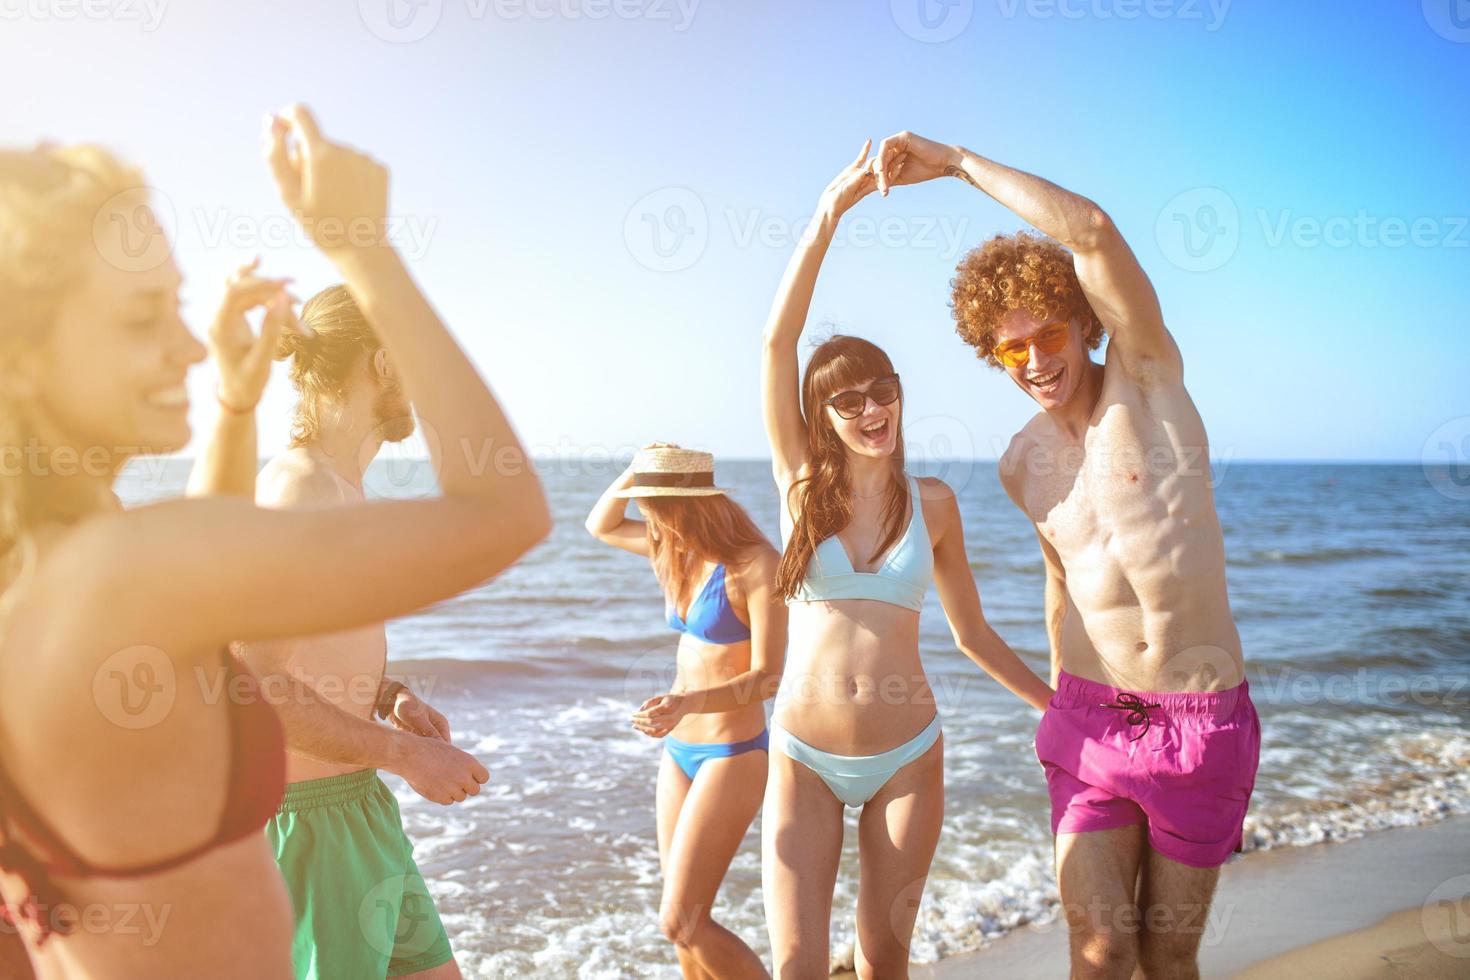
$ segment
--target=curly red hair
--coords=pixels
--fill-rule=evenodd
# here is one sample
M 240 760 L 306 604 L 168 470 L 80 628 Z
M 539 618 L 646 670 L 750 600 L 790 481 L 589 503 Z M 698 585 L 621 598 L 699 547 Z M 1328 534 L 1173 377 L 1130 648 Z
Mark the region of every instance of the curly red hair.
M 1078 282 L 1072 254 L 1053 239 L 1020 231 L 1012 235 L 998 235 L 967 253 L 957 266 L 955 278 L 951 282 L 952 296 L 951 305 L 958 335 L 993 367 L 1001 367 L 993 352 L 996 342 L 995 332 L 1005 315 L 1016 309 L 1024 309 L 1039 320 L 1076 319 L 1082 326 L 1084 341 L 1089 349 L 1098 349 L 1104 336 L 1101 322 L 1091 308 Z

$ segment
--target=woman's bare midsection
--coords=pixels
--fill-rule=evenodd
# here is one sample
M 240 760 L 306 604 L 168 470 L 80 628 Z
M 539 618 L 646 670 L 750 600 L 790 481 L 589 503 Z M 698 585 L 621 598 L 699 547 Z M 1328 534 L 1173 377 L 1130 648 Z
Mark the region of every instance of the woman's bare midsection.
M 774 720 L 796 737 L 818 749 L 842 755 L 869 755 L 895 748 L 922 730 L 936 714 L 936 704 L 918 653 L 918 616 L 908 610 L 864 600 L 845 601 L 791 606 L 791 641 L 775 710 Z
M 732 710 L 720 712 L 703 712 L 698 704 L 691 705 L 692 709 L 669 734 L 679 740 L 697 743 L 739 742 L 757 737 L 766 727 L 765 703 L 761 696 L 761 684 L 753 679 L 737 691 L 739 706 Z M 673 688 L 677 691 L 701 691 L 721 686 L 749 672 L 751 664 L 751 641 L 728 644 L 705 643 L 686 635 L 681 639 L 677 654 L 677 673 Z

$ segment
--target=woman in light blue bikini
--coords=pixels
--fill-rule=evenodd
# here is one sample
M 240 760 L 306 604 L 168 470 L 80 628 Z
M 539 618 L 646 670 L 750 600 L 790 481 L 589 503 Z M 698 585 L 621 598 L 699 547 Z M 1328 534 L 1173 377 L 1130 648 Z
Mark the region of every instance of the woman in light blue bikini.
M 876 186 L 865 148 L 828 186 L 784 276 L 763 336 L 762 379 L 764 418 L 772 449 L 785 549 L 777 577 L 777 592 L 789 602 L 790 654 L 772 718 L 770 770 L 763 815 L 763 893 L 777 977 L 825 977 L 829 972 L 831 904 L 842 846 L 844 805 L 863 808 L 859 820 L 860 875 L 854 965 L 860 977 L 907 977 L 910 936 L 944 817 L 943 738 L 918 649 L 919 608 L 932 578 L 958 648 L 1020 698 L 1042 710 L 1052 693 L 987 624 L 972 575 L 954 492 L 939 479 L 906 475 L 901 431 L 902 387 L 888 357 L 875 344 L 838 335 L 817 347 L 799 381 L 797 348 L 823 257 L 842 215 Z
M 768 977 L 759 957 L 739 937 L 711 919 L 712 905 L 727 868 L 761 804 L 767 773 L 768 736 L 764 704 L 779 683 L 785 650 L 787 610 L 774 590 L 779 556 L 747 514 L 713 482 L 713 456 L 667 444 L 650 444 L 599 498 L 585 525 L 594 538 L 650 559 L 666 597 L 668 626 L 680 634 L 674 690 L 646 701 L 632 717 L 635 729 L 665 740 L 656 793 L 658 843 L 664 882 L 660 911 L 661 930 L 675 944 L 685 979 Z M 634 499 L 645 521 L 626 518 L 626 500 Z

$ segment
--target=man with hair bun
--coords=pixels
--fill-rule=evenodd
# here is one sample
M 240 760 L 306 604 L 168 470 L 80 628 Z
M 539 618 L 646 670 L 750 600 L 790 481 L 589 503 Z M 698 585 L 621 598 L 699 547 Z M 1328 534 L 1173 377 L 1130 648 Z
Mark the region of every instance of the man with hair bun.
M 1073 977 L 1198 977 L 1197 953 L 1221 864 L 1238 849 L 1259 756 L 1260 727 L 1245 682 L 1240 640 L 1228 602 L 1222 534 L 1214 502 L 1205 429 L 1182 381 L 1182 359 L 1147 276 L 1109 216 L 1091 200 L 963 149 L 904 132 L 883 141 L 873 165 L 880 191 L 951 175 L 982 191 L 1042 232 L 996 236 L 962 258 L 951 286 L 957 332 L 988 365 L 1002 369 L 1042 409 L 1013 439 L 999 466 L 1004 489 L 1035 526 L 1047 569 L 1046 618 L 1056 692 L 1037 730 L 1036 748 L 1051 794 L 1057 877 L 1069 928 Z M 1107 334 L 1108 345 L 1101 364 L 1089 357 Z
M 271 692 L 285 731 L 288 752 L 286 800 L 266 829 L 296 910 L 295 968 L 301 979 L 381 975 L 384 963 L 390 976 L 452 978 L 460 975 L 436 909 L 413 859 L 396 800 L 376 772 L 381 768 L 403 777 L 422 797 L 447 806 L 476 793 L 489 774 L 473 757 L 452 745 L 447 720 L 402 683 L 386 678 L 386 630 L 382 623 L 349 632 L 236 648 Z M 191 484 L 191 493 L 251 495 L 262 507 L 311 509 L 364 503 L 363 474 L 384 443 L 400 443 L 415 433 L 414 418 L 386 350 L 344 284 L 325 288 L 303 304 L 298 329 L 280 330 L 275 359 L 285 361 L 298 398 L 293 414 L 290 446 L 255 475 L 256 440 L 250 412 L 232 407 L 236 396 L 220 388 L 220 421 Z M 359 926 L 360 909 L 382 902 L 398 906 L 381 935 L 366 936 Z M 211 336 L 219 358 L 226 357 L 224 337 Z M 258 401 L 262 380 L 240 400 Z M 379 926 L 384 915 L 369 916 Z

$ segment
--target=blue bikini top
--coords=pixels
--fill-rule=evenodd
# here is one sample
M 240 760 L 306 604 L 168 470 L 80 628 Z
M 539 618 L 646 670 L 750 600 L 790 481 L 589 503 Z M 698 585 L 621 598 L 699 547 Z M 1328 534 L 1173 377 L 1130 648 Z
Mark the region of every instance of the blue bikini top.
M 911 519 L 904 532 L 876 572 L 859 572 L 855 570 L 840 540 L 835 534 L 820 542 L 808 564 L 805 576 L 791 602 L 812 602 L 845 599 L 869 599 L 889 603 L 917 611 L 921 609 L 924 596 L 933 574 L 933 550 L 928 537 L 916 480 L 910 475 Z M 788 541 L 794 525 L 783 506 L 782 521 L 783 533 Z
M 703 642 L 713 644 L 731 644 L 751 639 L 750 628 L 739 620 L 730 605 L 725 587 L 725 566 L 721 564 L 716 566 L 704 587 L 690 603 L 687 621 L 680 619 L 673 604 L 667 603 L 667 624 L 676 631 L 688 634 Z

